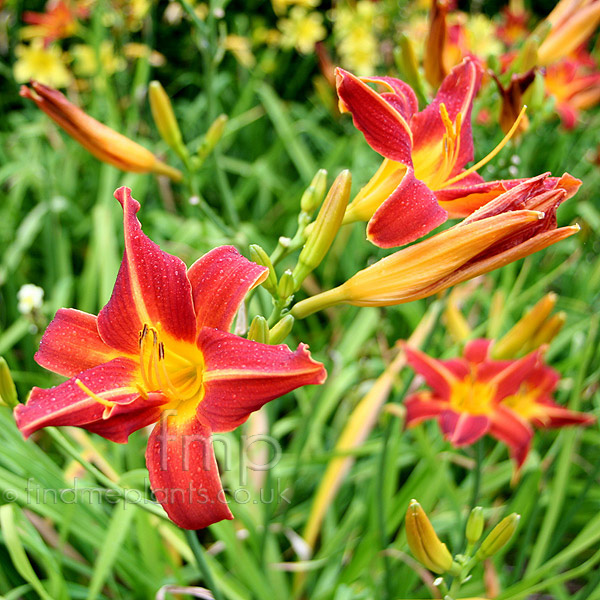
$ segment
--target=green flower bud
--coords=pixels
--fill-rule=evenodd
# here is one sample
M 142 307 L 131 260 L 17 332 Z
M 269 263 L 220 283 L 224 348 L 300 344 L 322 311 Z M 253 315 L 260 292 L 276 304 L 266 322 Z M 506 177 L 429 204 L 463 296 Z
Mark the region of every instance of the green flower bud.
M 295 286 L 294 277 L 291 270 L 287 269 L 283 274 L 280 279 L 277 290 L 278 296 L 282 299 L 286 299 L 290 298 L 293 294 L 295 290 Z
M 263 248 L 255 243 L 250 246 L 250 259 L 254 262 L 269 269 L 269 273 L 266 279 L 262 284 L 269 293 L 274 294 L 277 288 L 277 277 L 273 266 L 269 257 Z
M 247 338 L 250 340 L 261 343 L 269 343 L 269 328 L 266 320 L 263 316 L 257 315 L 253 319 L 248 332 Z
M 484 522 L 482 507 L 474 507 L 469 516 L 466 527 L 466 538 L 469 544 L 475 544 L 480 538 L 483 532 Z
M 8 366 L 4 358 L 0 357 L 0 403 L 13 408 L 19 404 L 16 388 Z
M 221 113 L 210 126 L 198 151 L 198 156 L 202 161 L 206 159 L 214 149 L 223 135 L 228 119 L 227 115 Z
M 517 513 L 512 513 L 497 524 L 485 539 L 477 552 L 475 557 L 479 560 L 484 560 L 497 553 L 510 539 L 516 530 L 520 517 Z
M 300 203 L 302 212 L 309 214 L 312 214 L 320 205 L 325 195 L 327 182 L 327 171 L 324 169 L 320 169 L 313 178 L 310 184 L 303 193 Z
M 273 345 L 282 343 L 291 331 L 293 327 L 295 320 L 291 314 L 287 314 L 276 324 L 272 327 L 269 333 L 269 341 L 268 343 Z
M 298 290 L 304 278 L 319 265 L 328 251 L 341 225 L 350 194 L 351 184 L 351 175 L 349 171 L 345 170 L 337 177 L 328 194 L 321 208 L 299 257 L 298 262 L 294 270 L 294 278 L 296 282 L 296 288 Z

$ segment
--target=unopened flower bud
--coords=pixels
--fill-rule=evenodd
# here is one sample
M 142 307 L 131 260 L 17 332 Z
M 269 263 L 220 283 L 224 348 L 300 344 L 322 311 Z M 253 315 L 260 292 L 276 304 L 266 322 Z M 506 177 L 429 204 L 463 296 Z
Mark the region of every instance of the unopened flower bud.
M 493 357 L 497 359 L 502 359 L 513 358 L 529 345 L 533 337 L 547 320 L 557 301 L 557 295 L 553 293 L 548 293 L 531 308 L 494 346 L 492 350 Z
M 266 320 L 263 316 L 257 315 L 253 319 L 248 332 L 247 338 L 250 340 L 261 343 L 269 343 L 269 328 Z
M 531 349 L 535 349 L 545 344 L 549 344 L 553 340 L 563 327 L 566 321 L 566 313 L 561 311 L 562 312 L 557 313 L 545 321 L 535 334 L 531 340 L 530 347 Z
M 180 157 L 186 156 L 187 152 L 183 144 L 181 132 L 174 114 L 171 102 L 163 87 L 159 81 L 152 81 L 149 86 L 149 98 L 153 119 L 162 138 Z
M 8 366 L 4 358 L 0 357 L 0 403 L 13 408 L 19 404 L 16 388 Z
M 476 506 L 478 507 L 473 508 L 469 516 L 466 527 L 466 538 L 469 544 L 475 544 L 480 538 L 483 532 L 484 522 L 482 507 Z
M 452 568 L 453 562 L 452 557 L 445 544 L 440 541 L 425 513 L 419 503 L 415 500 L 411 500 L 406 514 L 405 525 L 408 544 L 413 555 L 419 562 L 432 571 L 439 574 L 447 572 Z
M 260 246 L 256 244 L 252 244 L 250 247 L 250 259 L 254 262 L 269 269 L 269 273 L 262 285 L 269 293 L 274 294 L 277 288 L 277 277 L 271 261 L 265 250 Z
M 267 343 L 274 345 L 282 343 L 291 331 L 293 327 L 295 319 L 291 314 L 286 314 L 277 324 L 272 327 L 269 333 L 269 342 Z
M 292 296 L 295 290 L 296 286 L 294 281 L 294 277 L 291 270 L 287 269 L 280 278 L 277 290 L 278 296 L 282 299 L 286 299 Z
M 506 545 L 516 530 L 520 517 L 517 513 L 513 513 L 501 520 L 484 540 L 476 554 L 477 560 L 484 560 L 496 554 L 500 549 Z
M 198 157 L 202 160 L 206 159 L 212 152 L 223 135 L 228 119 L 227 115 L 221 113 L 210 126 L 198 151 Z
M 417 57 L 412 43 L 409 37 L 404 34 L 400 34 L 397 45 L 394 51 L 394 58 L 397 66 L 402 75 L 402 79 L 412 87 L 420 98 L 424 97 L 423 90 L 423 83 L 419 70 Z
M 310 184 L 303 193 L 300 203 L 302 212 L 309 214 L 312 214 L 320 205 L 325 195 L 327 182 L 327 171 L 324 169 L 320 169 L 313 178 Z
M 307 275 L 319 265 L 327 253 L 341 225 L 348 202 L 351 188 L 351 173 L 345 169 L 336 179 L 326 197 L 299 257 L 298 262 L 294 270 L 294 276 L 297 290 Z

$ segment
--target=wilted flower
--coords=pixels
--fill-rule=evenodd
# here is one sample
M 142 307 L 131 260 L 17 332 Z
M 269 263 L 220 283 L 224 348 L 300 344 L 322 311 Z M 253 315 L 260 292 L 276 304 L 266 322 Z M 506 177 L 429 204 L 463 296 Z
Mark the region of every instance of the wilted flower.
M 523 106 L 523 95 L 535 79 L 535 70 L 531 69 L 523 74 L 512 74 L 509 85 L 505 86 L 495 74 L 491 74 L 497 85 L 501 99 L 501 106 L 499 120 L 500 126 L 505 133 L 508 133 L 519 116 Z M 526 115 L 524 115 L 518 127 L 516 134 L 524 133 L 529 128 L 529 121 Z
M 579 230 L 579 226 L 557 227 L 556 210 L 560 203 L 574 194 L 581 182 L 566 173 L 559 181 L 545 174 L 528 180 L 499 196 L 453 227 L 382 259 L 356 274 L 340 286 L 304 300 L 294 306 L 292 313 L 296 318 L 302 318 L 316 311 L 341 303 L 363 306 L 385 306 L 403 303 L 430 296 L 461 282 L 468 280 L 531 254 L 574 234 Z
M 256 343 L 229 333 L 230 325 L 247 292 L 267 277 L 267 269 L 245 259 L 231 246 L 218 247 L 195 262 L 187 271 L 181 260 L 166 253 L 144 235 L 136 215 L 140 207 L 125 187 L 114 193 L 124 210 L 125 252 L 111 299 L 97 317 L 74 309 L 60 309 L 44 334 L 35 358 L 41 366 L 71 379 L 52 389 L 34 388 L 26 405 L 19 405 L 15 411 L 16 423 L 26 437 L 46 426 L 76 425 L 116 442 L 125 443 L 132 432 L 157 422 L 149 440 L 146 455 L 152 489 L 172 520 L 183 528 L 197 529 L 232 516 L 226 503 L 211 442 L 211 433 L 231 431 L 267 402 L 303 385 L 322 383 L 326 375 L 323 365 L 312 360 L 305 344 L 293 352 L 288 347 Z
M 421 112 L 417 112 L 417 99 L 411 87 L 399 80 L 387 77 L 358 78 L 338 68 L 338 90 L 341 108 L 352 113 L 355 126 L 362 131 L 370 146 L 385 157 L 378 171 L 354 199 L 346 212 L 345 223 L 368 219 L 367 237 L 380 247 L 400 246 L 423 236 L 448 218 L 465 216 L 523 180 L 510 180 L 486 182 L 475 171 L 497 153 L 509 136 L 487 157 L 466 171 L 465 165 L 473 159 L 474 153 L 471 129 L 471 109 L 481 78 L 481 67 L 471 59 L 466 59 L 459 66 L 455 67 L 444 81 L 432 103 Z M 388 91 L 380 94 L 368 86 L 367 81 L 383 85 Z
M 21 87 L 21 96 L 30 99 L 66 132 L 98 159 L 125 171 L 140 172 L 153 172 L 157 174 L 165 175 L 176 181 L 181 180 L 182 176 L 181 172 L 164 163 L 157 158 L 147 149 L 89 116 L 79 108 L 67 100 L 65 96 L 56 90 L 35 81 L 31 83 L 32 90 L 26 86 Z
M 543 362 L 541 350 L 535 351 L 518 360 L 495 361 L 489 357 L 493 340 L 478 339 L 467 343 L 462 359 L 438 360 L 407 346 L 406 354 L 409 365 L 424 378 L 431 390 L 418 392 L 405 400 L 407 426 L 412 427 L 426 420 L 436 418 L 445 437 L 456 447 L 470 445 L 487 433 L 509 446 L 511 456 L 520 468 L 528 454 L 533 433 L 532 427 L 553 428 L 569 425 L 589 425 L 596 420 L 593 416 L 568 410 L 551 400 L 560 376 Z
M 22 44 L 17 45 L 15 49 L 15 55 L 17 59 L 13 67 L 14 79 L 20 83 L 36 80 L 45 85 L 60 88 L 68 86 L 73 81 L 73 76 L 65 64 L 65 57 L 61 49 L 55 45 L 50 45 L 46 47 L 41 39 L 37 38 L 31 41 L 30 45 Z

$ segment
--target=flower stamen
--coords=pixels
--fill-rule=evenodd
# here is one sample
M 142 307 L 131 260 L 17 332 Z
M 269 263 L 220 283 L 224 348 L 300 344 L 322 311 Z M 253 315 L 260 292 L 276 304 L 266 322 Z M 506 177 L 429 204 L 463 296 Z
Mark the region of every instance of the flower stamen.
M 495 157 L 504 147 L 516 132 L 524 116 L 527 109 L 527 105 L 524 105 L 512 126 L 505 136 L 501 141 L 488 155 L 471 167 L 467 169 L 450 180 L 446 181 L 445 186 L 447 187 L 452 185 L 463 179 L 469 175 L 477 171 Z
M 97 402 L 101 404 L 106 407 L 111 408 L 116 405 L 116 403 L 105 399 L 88 388 L 79 378 L 75 379 L 75 383 L 84 393 Z

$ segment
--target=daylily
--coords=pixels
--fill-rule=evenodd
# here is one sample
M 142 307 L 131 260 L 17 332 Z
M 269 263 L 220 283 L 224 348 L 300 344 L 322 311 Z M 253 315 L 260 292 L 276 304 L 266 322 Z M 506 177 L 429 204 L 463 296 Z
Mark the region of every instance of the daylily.
M 33 80 L 30 88 L 26 86 L 21 86 L 20 95 L 31 100 L 68 134 L 99 160 L 113 165 L 122 170 L 142 173 L 151 172 L 169 177 L 175 181 L 180 181 L 182 177 L 182 172 L 162 162 L 147 149 L 89 116 L 82 110 L 67 100 L 65 96 L 57 90 Z
M 580 111 L 588 109 L 600 103 L 600 73 L 592 57 L 588 53 L 580 52 L 576 58 L 567 58 L 549 66 L 546 70 L 544 80 L 548 93 L 555 98 L 557 111 L 564 126 L 569 130 L 576 126 Z
M 27 39 L 38 37 L 43 38 L 45 45 L 58 39 L 70 37 L 76 33 L 78 25 L 77 20 L 77 16 L 86 16 L 86 11 L 72 7 L 69 2 L 62 0 L 50 0 L 46 6 L 46 11 L 42 13 L 30 11 L 23 11 L 23 21 L 30 26 L 20 29 L 21 38 Z
M 493 340 L 479 339 L 467 343 L 462 358 L 439 360 L 409 346 L 405 347 L 408 364 L 425 379 L 430 391 L 417 392 L 405 400 L 406 412 L 406 426 L 412 427 L 426 420 L 436 418 L 445 437 L 456 447 L 470 445 L 487 434 L 508 445 L 512 457 L 520 468 L 527 457 L 533 435 L 532 427 L 553 428 L 569 425 L 590 425 L 596 420 L 593 416 L 569 410 L 552 401 L 552 394 L 559 380 L 559 374 L 543 363 L 542 350 L 537 350 L 518 360 L 495 361 L 489 357 Z
M 529 255 L 576 233 L 580 229 L 577 225 L 557 228 L 556 211 L 561 202 L 575 194 L 581 182 L 567 174 L 558 180 L 545 174 L 526 181 L 499 196 L 456 225 L 423 241 L 389 255 L 357 273 L 340 286 L 303 300 L 294 306 L 291 312 L 294 317 L 303 318 L 319 310 L 341 303 L 363 306 L 389 306 L 431 296 L 445 289 Z
M 171 519 L 182 528 L 197 529 L 232 516 L 225 499 L 211 442 L 211 433 L 232 431 L 264 404 L 302 385 L 322 383 L 326 376 L 323 365 L 312 360 L 306 346 L 301 344 L 294 353 L 285 345 L 272 346 L 251 341 L 229 333 L 232 321 L 247 292 L 266 278 L 269 270 L 245 259 L 231 246 L 218 247 L 196 261 L 188 270 L 180 259 L 164 252 L 143 233 L 136 214 L 141 206 L 124 186 L 114 193 L 124 210 L 125 252 L 111 299 L 97 316 L 72 309 L 60 309 L 44 334 L 35 358 L 41 366 L 71 379 L 52 389 L 34 388 L 27 403 L 15 409 L 17 425 L 26 437 L 46 426 L 76 425 L 116 442 L 125 443 L 132 432 L 155 423 L 145 455 L 153 491 Z
M 538 49 L 538 64 L 543 66 L 548 65 L 559 59 L 567 56 L 587 41 L 594 32 L 600 22 L 600 0 L 561 0 L 543 22 L 541 26 L 550 26 L 550 31 Z
M 419 113 L 415 93 L 405 82 L 389 77 L 358 78 L 342 69 L 337 69 L 337 84 L 341 111 L 351 111 L 356 128 L 361 130 L 370 146 L 385 157 L 379 169 L 348 207 L 344 222 L 368 221 L 367 238 L 380 247 L 393 247 L 411 242 L 426 234 L 450 217 L 463 217 L 524 180 L 510 180 L 486 182 L 475 172 L 500 150 L 518 125 L 518 121 L 503 141 L 489 156 L 465 171 L 465 166 L 474 156 L 471 123 L 472 104 L 480 84 L 482 69 L 476 61 L 467 58 L 446 77 L 432 103 Z M 370 87 L 367 82 L 381 84 L 390 91 L 380 94 Z

